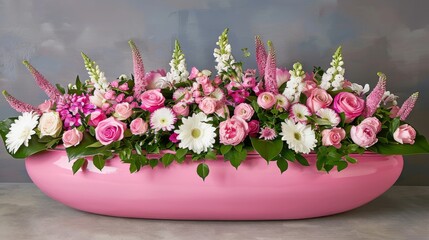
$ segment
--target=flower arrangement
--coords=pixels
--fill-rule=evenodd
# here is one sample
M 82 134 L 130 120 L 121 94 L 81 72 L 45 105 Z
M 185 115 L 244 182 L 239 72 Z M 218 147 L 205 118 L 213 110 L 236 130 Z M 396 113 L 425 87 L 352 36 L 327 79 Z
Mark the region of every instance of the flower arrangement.
M 287 170 L 289 162 L 297 162 L 306 166 L 310 165 L 303 155 L 313 152 L 317 154 L 316 169 L 328 172 L 334 168 L 340 171 L 357 160 L 350 155 L 367 151 L 383 154 L 406 154 L 429 153 L 428 141 L 405 121 L 415 104 L 419 93 L 414 93 L 399 107 L 397 103 L 398 97 L 386 90 L 386 75 L 378 73 L 379 81 L 370 93 L 368 84 L 362 86 L 346 79 L 341 46 L 337 49 L 327 70 L 317 67 L 310 73 L 297 61 L 290 70 L 277 67 L 275 50 L 272 42 L 268 41 L 268 52 L 260 37 L 256 36 L 256 51 L 257 69 L 243 70 L 242 62 L 237 62 L 232 54 L 227 29 L 219 36 L 214 52 L 216 73 L 194 67 L 188 71 L 184 53 L 176 40 L 168 73 L 163 69 L 146 72 L 140 52 L 133 41 L 129 41 L 133 60 L 133 76 L 122 75 L 110 83 L 96 63 L 82 52 L 82 57 L 90 78 L 83 82 L 77 77 L 75 83 L 68 85 L 67 90 L 59 85 L 53 86 L 29 62 L 24 61 L 39 86 L 50 98 L 36 107 L 18 100 L 3 90 L 3 94 L 10 105 L 23 115 L 0 122 L 0 132 L 9 154 L 16 158 L 24 158 L 42 151 L 63 146 L 73 164 L 73 173 L 86 166 L 88 156 L 101 171 L 107 161 L 117 154 L 124 163 L 129 164 L 130 172 L 136 172 L 147 166 L 154 167 L 160 164 L 167 166 L 174 162 L 182 163 L 187 155 L 191 155 L 193 161 L 201 161 L 197 168 L 198 175 L 204 180 L 209 174 L 209 160 L 215 160 L 219 153 L 237 169 L 244 160 L 249 152 L 256 151 L 268 162 L 275 161 L 281 172 Z

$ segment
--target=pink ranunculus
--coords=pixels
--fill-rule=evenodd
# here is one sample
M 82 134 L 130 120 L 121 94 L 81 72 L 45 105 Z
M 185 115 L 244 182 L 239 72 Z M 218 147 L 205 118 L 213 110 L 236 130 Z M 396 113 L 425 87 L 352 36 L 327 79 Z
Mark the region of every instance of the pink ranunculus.
M 110 117 L 100 122 L 96 128 L 95 127 L 96 138 L 101 144 L 105 145 L 109 145 L 110 143 L 122 140 L 124 136 L 124 133 L 127 127 L 125 123 L 122 122 L 117 120 L 113 117 Z
M 333 100 L 331 96 L 327 91 L 323 89 L 317 88 L 312 91 L 310 96 L 307 99 L 306 103 L 307 107 L 311 110 L 312 113 L 318 112 L 317 111 L 322 108 L 326 108 L 331 104 Z
M 115 110 L 114 115 L 118 120 L 125 120 L 129 118 L 132 114 L 133 113 L 133 109 L 132 108 L 128 102 L 122 102 L 124 103 L 120 103 L 115 106 Z
M 259 121 L 257 120 L 252 120 L 248 123 L 249 129 L 249 136 L 254 137 L 256 137 L 259 131 L 260 127 Z
M 63 134 L 62 139 L 64 147 L 66 148 L 74 146 L 76 146 L 82 141 L 83 137 L 83 133 L 78 130 L 75 128 L 73 128 L 73 129 L 65 131 Z
M 377 136 L 377 131 L 376 127 L 367 123 L 361 124 L 352 127 L 350 131 L 350 135 L 353 141 L 353 142 L 362 147 L 367 148 L 375 144 L 378 140 L 376 134 Z
M 381 131 L 382 127 L 382 125 L 380 121 L 375 117 L 370 117 L 365 119 L 360 123 L 363 124 L 367 124 L 371 125 L 375 127 L 377 133 L 379 133 Z
M 206 114 L 211 114 L 215 112 L 217 107 L 217 100 L 213 98 L 209 97 L 204 97 L 206 98 L 203 98 L 201 102 L 200 102 L 198 106 L 200 110 L 201 110 Z
M 45 100 L 44 102 L 39 105 L 38 104 L 38 109 L 44 113 L 45 113 L 50 111 L 53 105 L 53 102 L 50 100 Z
M 248 134 L 249 128 L 248 123 L 241 118 L 239 117 L 233 116 L 233 117 L 224 121 L 219 124 L 219 128 L 220 142 L 221 143 L 225 145 L 231 145 L 235 146 L 239 144 L 244 141 L 244 140 Z
M 183 102 L 178 102 L 180 103 L 176 103 L 172 108 L 173 112 L 177 115 L 175 116 L 181 116 L 185 117 L 189 115 L 190 110 L 188 105 L 187 104 Z
M 157 87 L 157 82 L 162 78 L 166 76 L 166 71 L 163 69 L 159 69 L 155 71 L 151 71 L 147 73 L 146 73 L 144 78 L 146 79 L 148 86 L 147 84 L 146 89 L 150 89 L 149 90 L 158 88 Z
M 153 90 L 149 90 L 144 92 L 140 95 L 141 105 L 140 107 L 144 110 L 146 110 L 150 112 L 153 112 L 158 109 L 164 106 L 165 98 L 160 91 L 160 89 L 155 89 Z
M 413 144 L 415 143 L 416 133 L 415 129 L 409 125 L 408 124 L 404 124 L 400 126 L 399 126 L 394 133 L 393 136 L 395 140 L 396 141 L 402 144 L 406 143 L 407 144 Z
M 146 122 L 141 118 L 135 118 L 130 124 L 130 129 L 132 134 L 137 135 L 141 135 L 147 132 L 148 128 L 148 123 Z
M 254 110 L 251 105 L 250 105 L 246 103 L 241 103 L 235 107 L 234 111 L 234 115 L 240 117 L 246 121 L 249 121 L 252 117 L 254 113 Z
M 279 87 L 290 79 L 290 75 L 289 71 L 285 68 L 284 69 L 276 68 L 276 76 L 277 86 Z
M 341 148 L 341 141 L 345 138 L 346 134 L 344 129 L 335 127 L 331 129 L 326 129 L 322 131 L 322 142 L 323 146 L 333 146 L 338 149 Z
M 365 107 L 365 101 L 352 93 L 346 92 L 341 92 L 335 96 L 334 101 L 333 107 L 336 112 L 339 113 L 344 112 L 346 118 L 346 122 L 348 123 L 352 122 L 355 118 L 361 115 Z
M 102 111 L 98 110 L 93 112 L 90 115 L 88 124 L 91 126 L 96 127 L 99 123 L 101 121 L 107 118 L 106 117 L 106 116 Z
M 259 106 L 265 109 L 270 109 L 273 107 L 277 100 L 273 93 L 269 92 L 264 92 L 260 94 L 257 99 L 257 102 Z

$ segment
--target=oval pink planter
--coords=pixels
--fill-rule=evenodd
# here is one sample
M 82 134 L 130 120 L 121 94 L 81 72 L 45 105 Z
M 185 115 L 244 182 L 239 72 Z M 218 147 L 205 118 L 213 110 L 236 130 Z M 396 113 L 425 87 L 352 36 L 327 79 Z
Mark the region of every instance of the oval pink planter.
M 358 160 L 358 164 L 350 164 L 348 168 L 341 172 L 331 171 L 329 174 L 315 170 L 315 154 L 305 155 L 312 166 L 304 167 L 290 162 L 288 171 L 281 174 L 275 163 L 268 164 L 258 155 L 249 155 L 247 160 L 237 170 L 221 159 L 216 161 L 210 160 L 206 161 L 210 168 L 210 174 L 204 183 L 196 173 L 196 162 L 187 161 L 181 165 L 174 163 L 167 168 L 159 167 L 152 169 L 145 167 L 138 173 L 129 174 L 128 164 L 123 164 L 117 157 L 108 161 L 102 173 L 89 162 L 87 169 L 73 174 L 65 152 L 57 150 L 37 154 L 26 159 L 26 167 L 29 175 L 35 184 L 48 196 L 66 205 L 80 210 L 98 214 L 123 217 L 165 219 L 224 220 L 257 220 L 280 219 L 298 219 L 316 217 L 334 214 L 350 210 L 365 204 L 379 196 L 392 186 L 399 176 L 403 167 L 403 156 L 383 156 L 375 154 L 354 155 Z

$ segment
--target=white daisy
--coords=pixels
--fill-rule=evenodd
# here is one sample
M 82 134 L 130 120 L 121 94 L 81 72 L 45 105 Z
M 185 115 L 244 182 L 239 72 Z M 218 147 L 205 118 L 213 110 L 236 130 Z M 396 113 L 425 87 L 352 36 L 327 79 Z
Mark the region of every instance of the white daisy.
M 291 116 L 292 119 L 296 122 L 306 123 L 308 119 L 307 120 L 307 116 L 311 116 L 311 113 L 308 107 L 302 104 L 298 103 L 292 105 L 290 110 Z
M 32 135 L 36 133 L 34 130 L 38 124 L 39 115 L 35 113 L 31 112 L 25 112 L 20 116 L 12 123 L 6 136 L 6 146 L 9 151 L 13 154 L 15 154 L 21 146 L 23 143 L 27 148 Z
M 151 127 L 152 128 L 156 131 L 164 130 L 165 131 L 170 131 L 174 129 L 174 122 L 175 124 L 177 118 L 173 112 L 170 108 L 163 107 L 154 111 L 151 115 L 150 119 L 150 123 Z
M 295 152 L 307 154 L 316 147 L 317 141 L 315 136 L 315 132 L 312 130 L 310 125 L 305 125 L 301 123 L 295 123 L 290 119 L 286 119 L 285 122 L 282 122 L 282 132 L 279 134 L 282 135 L 282 140 L 286 141 L 290 149 L 294 150 Z
M 319 109 L 316 113 L 316 115 L 320 117 L 322 121 L 319 122 L 319 124 L 326 125 L 328 124 L 332 126 L 333 127 L 337 126 L 340 123 L 341 119 L 337 113 L 332 109 L 326 108 L 321 108 L 323 109 Z
M 180 140 L 179 147 L 184 149 L 186 148 L 198 154 L 205 152 L 212 148 L 215 141 L 216 134 L 215 132 L 216 128 L 206 122 L 211 120 L 211 118 L 208 118 L 205 114 L 200 112 L 201 113 L 195 114 L 195 113 L 190 117 L 182 119 L 183 124 L 174 132 L 178 134 L 177 139 Z

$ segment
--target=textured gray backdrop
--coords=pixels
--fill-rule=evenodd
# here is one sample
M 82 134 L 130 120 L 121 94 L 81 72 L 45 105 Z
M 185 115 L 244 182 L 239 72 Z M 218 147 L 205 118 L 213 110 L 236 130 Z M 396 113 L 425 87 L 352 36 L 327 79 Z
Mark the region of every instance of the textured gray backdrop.
M 421 96 L 415 109 L 409 119 L 424 135 L 429 136 L 427 108 L 429 104 L 429 17 L 429 1 L 345 1 L 325 0 L 313 1 L 249 0 L 186 0 L 142 1 L 132 0 L 112 1 L 77 0 L 71 1 L 14 1 L 0 0 L 0 89 L 6 89 L 14 95 L 28 102 L 36 104 L 41 103 L 46 96 L 36 86 L 31 76 L 20 62 L 27 58 L 52 82 L 64 84 L 74 80 L 77 74 L 86 77 L 80 54 L 81 50 L 96 60 L 110 79 L 133 70 L 127 40 L 133 38 L 141 49 L 147 69 L 166 68 L 170 59 L 173 40 L 179 38 L 188 61 L 188 66 L 194 65 L 200 68 L 214 65 L 212 53 L 217 37 L 225 27 L 230 27 L 230 38 L 235 56 L 240 59 L 242 55 L 240 49 L 246 47 L 253 51 L 253 37 L 257 34 L 262 35 L 264 40 L 272 39 L 276 47 L 279 65 L 290 68 L 294 61 L 300 60 L 309 72 L 315 64 L 327 68 L 333 52 L 339 44 L 343 46 L 347 78 L 355 82 L 375 84 L 377 80 L 376 71 L 382 71 L 388 75 L 388 89 L 398 94 L 402 101 L 416 90 L 421 91 Z M 397 184 L 406 185 L 429 185 L 429 156 L 407 156 L 404 172 Z M 30 181 L 26 173 L 23 161 L 13 159 L 6 154 L 4 146 L 0 146 L 0 182 L 25 182 Z M 16 114 L 2 98 L 0 104 L 0 119 Z M 255 62 L 252 58 L 246 60 L 245 67 L 255 67 Z

